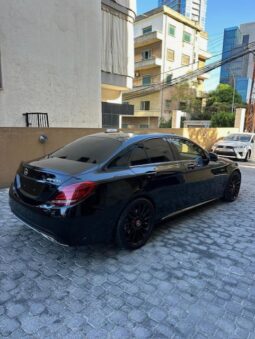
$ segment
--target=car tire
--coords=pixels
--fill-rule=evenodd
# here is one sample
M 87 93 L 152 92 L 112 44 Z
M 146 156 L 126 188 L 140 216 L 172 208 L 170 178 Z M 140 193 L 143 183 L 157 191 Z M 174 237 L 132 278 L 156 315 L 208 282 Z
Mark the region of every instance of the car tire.
M 238 171 L 234 171 L 230 176 L 226 187 L 224 192 L 223 199 L 223 200 L 227 202 L 231 202 L 235 201 L 238 196 L 240 188 L 241 182 L 241 173 Z
M 116 242 L 118 247 L 131 250 L 137 249 L 143 246 L 147 241 L 150 237 L 154 226 L 154 217 L 155 213 L 153 204 L 149 200 L 145 198 L 138 198 L 133 201 L 125 208 L 120 217 L 117 225 L 116 232 Z
M 249 161 L 247 160 L 249 160 L 251 155 L 251 151 L 249 150 L 248 150 L 245 157 L 244 161 L 247 162 Z

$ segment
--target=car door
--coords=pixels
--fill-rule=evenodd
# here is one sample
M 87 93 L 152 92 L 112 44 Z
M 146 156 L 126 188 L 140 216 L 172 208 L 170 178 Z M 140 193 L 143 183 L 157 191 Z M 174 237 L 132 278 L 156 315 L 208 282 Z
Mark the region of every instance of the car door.
M 136 157 L 137 150 L 131 155 L 130 164 L 132 170 L 141 181 L 142 189 L 146 194 L 150 195 L 156 206 L 158 218 L 163 218 L 165 216 L 183 208 L 183 202 L 184 180 L 182 168 L 180 165 L 179 161 L 176 160 L 168 142 L 163 138 L 154 138 L 138 143 L 137 148 L 147 156 L 147 163 L 137 163 L 137 155 Z
M 186 207 L 192 206 L 197 204 L 217 198 L 222 196 L 227 179 L 227 165 L 222 161 L 210 161 L 209 154 L 196 144 L 187 139 L 175 136 L 168 139 L 173 150 L 180 161 L 184 171 L 185 189 L 185 201 L 184 203 Z

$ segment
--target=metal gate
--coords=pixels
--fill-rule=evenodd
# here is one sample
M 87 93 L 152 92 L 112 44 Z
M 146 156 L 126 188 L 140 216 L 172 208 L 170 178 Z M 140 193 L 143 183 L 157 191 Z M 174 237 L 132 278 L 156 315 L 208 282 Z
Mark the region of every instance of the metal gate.
M 43 127 L 41 128 L 49 127 L 49 124 L 48 113 L 41 113 L 35 112 L 33 113 L 23 113 L 24 118 L 25 116 L 26 127 Z

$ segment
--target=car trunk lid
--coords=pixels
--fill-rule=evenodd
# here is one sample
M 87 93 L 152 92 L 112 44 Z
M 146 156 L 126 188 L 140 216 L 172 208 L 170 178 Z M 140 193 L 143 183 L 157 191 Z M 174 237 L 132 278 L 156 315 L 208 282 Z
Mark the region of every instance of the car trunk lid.
M 27 163 L 21 163 L 15 178 L 15 188 L 23 200 L 27 203 L 35 205 L 47 202 L 57 191 L 60 186 L 71 178 L 83 172 L 88 171 L 95 167 L 97 165 L 79 162 L 76 161 L 58 158 L 47 158 L 40 160 Z

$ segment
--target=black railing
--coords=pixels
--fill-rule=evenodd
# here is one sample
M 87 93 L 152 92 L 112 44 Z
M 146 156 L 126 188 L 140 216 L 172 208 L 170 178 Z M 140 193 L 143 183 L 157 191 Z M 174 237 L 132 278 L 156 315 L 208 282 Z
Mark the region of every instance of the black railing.
M 24 118 L 25 116 L 26 127 L 41 127 L 46 128 L 44 127 L 49 127 L 49 124 L 48 113 L 43 113 L 36 112 L 32 113 L 23 113 Z

